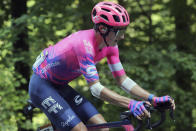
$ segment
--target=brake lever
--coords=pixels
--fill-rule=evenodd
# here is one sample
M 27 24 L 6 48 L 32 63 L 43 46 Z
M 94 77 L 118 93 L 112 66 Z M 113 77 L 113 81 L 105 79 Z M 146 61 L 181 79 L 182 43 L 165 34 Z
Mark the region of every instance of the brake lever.
M 149 111 L 151 113 L 155 111 L 156 111 L 160 112 L 160 116 L 161 116 L 159 121 L 155 122 L 156 123 L 151 123 L 151 118 L 150 118 L 145 119 L 147 120 L 145 126 L 146 124 L 146 129 L 148 129 L 152 130 L 152 128 L 158 127 L 160 125 L 165 121 L 166 117 L 166 110 L 161 108 L 156 108 L 148 106 L 150 105 L 145 104 L 144 105 L 148 112 Z M 143 126 L 143 122 L 142 120 L 138 120 L 138 124 L 136 128 L 135 127 L 134 131 L 140 131 Z M 175 123 L 174 114 L 174 113 L 172 109 L 170 109 L 170 113 L 169 114 L 172 120 L 174 120 Z M 128 113 L 124 114 L 127 115 L 127 114 Z M 130 112 L 129 114 L 131 114 Z M 127 118 L 126 116 L 125 118 Z
M 146 128 L 152 130 L 151 119 L 149 118 L 147 118 L 147 124 Z M 145 103 L 144 104 L 144 105 L 148 112 L 151 113 L 150 111 L 153 109 L 151 107 Z
M 169 115 L 171 119 L 175 122 L 174 111 L 173 109 L 170 109 L 170 111 Z
M 147 118 L 147 124 L 146 128 L 152 130 L 151 119 L 149 118 Z
M 146 121 L 147 125 L 146 123 L 146 129 L 148 129 L 152 130 L 153 127 L 151 123 L 151 118 L 147 118 L 147 123 Z M 134 131 L 138 131 L 142 128 L 143 122 L 142 120 L 138 120 L 138 125 L 135 129 Z M 149 106 L 148 104 L 144 103 L 144 105 L 148 112 L 150 113 L 155 110 L 154 108 Z

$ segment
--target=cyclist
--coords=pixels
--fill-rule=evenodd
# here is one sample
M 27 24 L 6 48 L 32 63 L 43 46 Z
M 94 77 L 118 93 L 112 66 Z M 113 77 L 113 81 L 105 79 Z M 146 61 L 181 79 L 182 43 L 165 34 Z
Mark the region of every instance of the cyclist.
M 126 74 L 120 61 L 119 56 L 119 52 L 117 42 L 124 38 L 124 33 L 129 23 L 129 16 L 126 10 L 121 5 L 111 2 L 101 2 L 96 4 L 91 13 L 94 25 L 93 29 L 78 31 L 65 38 L 54 45 L 43 50 L 34 63 L 33 68 L 34 73 L 31 78 L 29 86 L 29 94 L 33 104 L 44 112 L 57 129 L 64 131 L 70 130 L 73 131 L 86 131 L 87 129 L 85 125 L 86 123 L 91 124 L 98 124 L 106 122 L 103 117 L 90 102 L 68 85 L 68 83 L 81 75 L 84 76 L 90 88 L 92 95 L 100 99 L 104 100 L 121 107 L 129 108 L 135 117 L 142 119 L 145 117 L 150 117 L 149 112 L 144 108 L 144 103 L 155 106 L 170 102 L 170 107 L 174 109 L 175 105 L 173 99 L 169 96 L 157 97 L 149 93 L 143 89 L 130 78 Z M 100 82 L 98 73 L 95 65 L 104 57 L 107 57 L 109 67 L 113 75 L 119 86 L 128 93 L 136 96 L 143 101 L 138 101 L 122 96 L 103 86 Z M 109 129 L 100 129 L 104 131 Z

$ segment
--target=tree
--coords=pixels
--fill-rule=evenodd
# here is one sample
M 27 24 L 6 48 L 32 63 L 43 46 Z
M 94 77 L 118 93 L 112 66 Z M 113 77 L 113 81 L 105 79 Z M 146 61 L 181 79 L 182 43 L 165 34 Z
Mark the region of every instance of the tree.
M 157 129 L 158 131 L 173 130 L 183 131 L 184 129 L 194 130 L 196 119 L 196 104 L 195 100 L 196 84 L 196 58 L 195 53 L 196 15 L 196 4 L 194 0 L 185 1 L 181 0 L 175 0 L 171 1 L 167 0 L 116 0 L 128 10 L 131 22 L 126 31 L 125 39 L 119 42 L 120 54 L 121 61 L 127 74 L 141 86 L 147 90 L 160 96 L 161 95 L 169 94 L 174 98 L 177 104 L 177 108 L 175 112 L 177 121 L 173 124 L 168 118 L 164 125 Z M 56 43 L 56 42 L 70 34 L 79 30 L 92 28 L 93 25 L 91 21 L 90 14 L 93 7 L 99 0 L 73 0 L 57 0 L 53 1 L 37 0 L 1 0 L 0 5 L 0 89 L 0 130 L 30 130 L 35 129 L 40 124 L 45 123 L 45 117 L 41 116 L 42 121 L 36 121 L 42 113 L 38 109 L 33 115 L 33 121 L 28 120 L 23 114 L 22 110 L 25 105 L 28 98 L 27 90 L 29 78 L 32 73 L 31 67 L 39 53 L 45 48 Z M 100 101 L 92 97 L 90 92 L 85 91 L 89 89 L 83 87 L 88 86 L 82 76 L 72 83 L 73 87 L 86 96 L 98 109 L 105 117 L 107 121 L 118 120 L 118 114 L 115 118 L 113 114 L 117 114 L 125 109 L 116 107 L 105 102 Z M 97 66 L 102 84 L 111 89 L 123 95 L 128 95 L 117 87 L 115 82 L 112 77 L 107 65 L 106 59 L 103 59 Z
M 13 50 L 14 58 L 19 59 L 15 61 L 15 66 L 14 64 L 15 69 L 15 73 L 21 75 L 21 77 L 26 79 L 26 81 L 29 81 L 30 73 L 30 68 L 26 60 L 29 58 L 29 53 L 28 55 L 29 47 L 29 46 L 26 40 L 27 40 L 28 35 L 27 34 L 27 26 L 26 21 L 20 22 L 22 23 L 17 23 L 17 21 L 14 21 L 12 26 L 14 29 L 15 27 L 14 32 L 16 36 L 16 41 L 14 41 L 13 46 Z M 14 20 L 23 16 L 23 15 L 27 14 L 27 0 L 12 0 L 11 3 L 11 15 Z M 20 91 L 24 90 L 27 91 L 28 83 L 26 82 L 22 83 L 21 82 L 19 86 L 16 86 L 16 90 Z M 17 122 L 18 128 L 18 130 L 24 130 L 24 128 L 22 128 L 22 124 L 26 121 L 24 120 L 20 121 L 22 122 Z M 17 113 L 18 112 L 23 113 L 23 109 L 18 109 Z M 19 81 L 21 79 L 19 78 L 15 80 Z M 25 114 L 24 115 L 25 117 Z

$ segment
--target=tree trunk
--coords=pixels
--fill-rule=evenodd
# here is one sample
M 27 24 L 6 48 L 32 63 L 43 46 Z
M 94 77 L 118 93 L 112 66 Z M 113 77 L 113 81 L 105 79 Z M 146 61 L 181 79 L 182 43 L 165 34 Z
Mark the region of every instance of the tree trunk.
M 176 37 L 175 42 L 176 40 L 177 49 L 180 51 L 186 52 L 190 52 L 191 48 L 188 47 L 190 46 L 186 46 L 191 44 L 190 39 L 189 39 L 191 35 L 190 30 L 189 24 L 190 20 L 190 15 L 189 8 L 186 3 L 186 0 L 173 0 L 172 7 L 172 11 L 171 9 L 173 16 L 174 14 L 175 20 L 175 24 L 176 26 L 175 31 Z
M 190 27 L 190 23 L 189 25 L 191 14 L 189 8 L 186 3 L 188 1 L 184 0 L 174 0 L 172 1 L 171 2 L 171 14 L 174 16 L 175 20 L 175 32 L 176 38 L 175 36 L 175 41 L 177 48 L 178 51 L 187 53 L 191 53 L 192 51 L 191 46 L 190 46 L 192 42 L 190 40 L 191 36 Z M 176 72 L 175 77 L 177 85 L 186 92 L 190 92 L 191 82 L 191 72 L 188 70 L 182 68 L 184 67 L 180 67 Z M 183 131 L 187 129 L 191 131 L 192 129 L 193 131 L 192 123 L 193 125 L 192 111 L 188 111 L 184 113 L 189 117 L 189 126 L 185 127 L 186 126 L 176 126 L 176 130 L 179 131 Z M 176 123 L 176 125 L 180 125 L 180 123 Z
M 29 47 L 27 41 L 26 43 L 27 36 L 28 38 L 27 31 L 27 27 L 23 28 L 24 26 L 24 24 L 17 24 L 17 26 L 14 22 L 13 25 L 15 31 L 17 35 L 17 39 L 13 44 L 13 50 L 14 56 L 15 58 L 20 57 L 24 57 L 24 59 L 22 60 L 17 61 L 15 64 L 15 71 L 20 74 L 21 74 L 23 78 L 24 78 L 28 81 L 29 81 L 30 71 L 30 69 L 26 61 L 29 57 L 28 56 L 24 56 L 24 54 L 27 54 L 29 50 Z M 27 4 L 26 6 L 27 0 L 11 0 L 11 14 L 13 19 L 16 19 L 27 13 Z M 17 91 L 24 90 L 28 91 L 28 83 L 22 84 L 21 82 L 21 84 L 18 88 L 17 86 Z M 21 131 L 28 131 L 25 129 L 21 127 L 22 123 L 19 123 L 18 121 L 18 130 Z M 23 110 L 19 110 L 17 111 L 23 113 Z M 22 28 L 22 32 L 21 30 Z M 31 118 L 32 120 L 32 117 Z

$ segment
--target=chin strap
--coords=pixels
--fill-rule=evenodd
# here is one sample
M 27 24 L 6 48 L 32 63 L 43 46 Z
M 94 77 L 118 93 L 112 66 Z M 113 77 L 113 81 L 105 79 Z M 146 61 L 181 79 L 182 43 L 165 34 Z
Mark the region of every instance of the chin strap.
M 94 26 L 94 29 L 99 32 L 104 40 L 105 43 L 108 48 L 109 46 L 109 45 L 106 40 L 106 36 L 109 34 L 110 30 L 112 27 L 111 27 L 107 25 L 103 24 L 104 25 L 108 28 L 107 32 L 103 33 L 101 33 L 101 32 L 98 28 L 100 24 L 98 24 Z
M 106 36 L 109 34 L 107 32 L 107 35 L 104 34 L 102 35 L 100 31 L 100 35 L 101 34 L 107 47 L 109 47 L 109 45 L 106 40 Z

